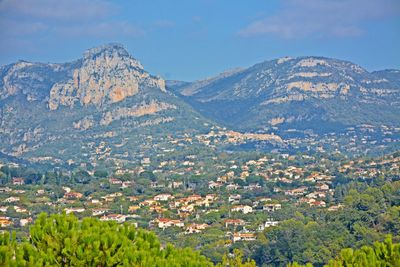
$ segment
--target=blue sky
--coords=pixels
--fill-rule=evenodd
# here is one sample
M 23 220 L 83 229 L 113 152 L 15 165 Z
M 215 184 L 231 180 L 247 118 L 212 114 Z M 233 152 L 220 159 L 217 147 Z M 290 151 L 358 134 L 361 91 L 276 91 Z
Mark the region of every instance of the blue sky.
M 295 56 L 314 55 L 338 58 L 352 61 L 370 70 L 390 68 L 400 68 L 400 0 L 250 0 L 246 1 L 218 0 L 150 0 L 146 1 L 68 0 L 0 0 L 0 64 L 8 64 L 20 59 L 45 62 L 63 62 L 78 59 L 87 48 L 110 42 L 121 42 L 151 73 L 158 74 L 167 79 L 194 80 L 214 75 L 227 69 L 249 66 L 259 62 L 284 56 Z

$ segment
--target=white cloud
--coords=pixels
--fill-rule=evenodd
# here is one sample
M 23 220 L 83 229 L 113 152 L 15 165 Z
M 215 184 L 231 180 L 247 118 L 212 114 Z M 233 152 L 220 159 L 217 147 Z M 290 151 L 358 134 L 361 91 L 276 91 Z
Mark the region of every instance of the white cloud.
M 263 35 L 275 35 L 285 39 L 300 38 L 315 36 L 325 37 L 328 36 L 340 37 L 357 36 L 363 34 L 364 30 L 362 26 L 363 22 L 385 18 L 389 17 L 400 12 L 400 1 L 396 0 L 299 0 L 285 0 L 281 9 L 275 14 L 255 21 L 251 23 L 246 27 L 239 31 L 239 35 L 243 37 L 247 37 Z
M 11 42 L 16 42 L 30 37 L 34 38 L 40 35 L 56 38 L 82 37 L 107 38 L 131 37 L 133 38 L 142 36 L 144 32 L 141 28 L 128 22 L 116 19 L 112 20 L 112 16 L 120 9 L 110 1 L 102 0 L 4 0 L 0 1 L 0 31 L 3 40 L 0 41 L 4 45 L 12 46 Z
M 19 16 L 25 18 L 47 19 L 54 20 L 64 20 L 74 22 L 70 20 L 88 20 L 96 18 L 103 18 L 108 16 L 115 12 L 117 8 L 110 2 L 102 0 L 4 0 L 0 2 L 0 13 L 7 16 Z

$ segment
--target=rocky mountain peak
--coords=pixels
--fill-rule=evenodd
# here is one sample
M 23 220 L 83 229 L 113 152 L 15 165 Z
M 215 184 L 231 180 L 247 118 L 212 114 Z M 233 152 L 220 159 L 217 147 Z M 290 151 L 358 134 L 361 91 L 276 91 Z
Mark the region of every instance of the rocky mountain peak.
M 69 80 L 54 84 L 50 91 L 49 108 L 52 110 L 56 109 L 61 105 L 71 107 L 78 103 L 85 105 L 93 104 L 98 106 L 111 103 L 119 102 L 138 93 L 142 88 L 154 88 L 165 91 L 165 83 L 163 79 L 153 76 L 146 72 L 140 62 L 133 58 L 122 45 L 116 44 L 108 44 L 87 50 L 84 55 L 80 66 L 73 70 L 72 76 Z
M 128 52 L 122 44 L 116 43 L 108 43 L 110 44 L 106 44 L 91 48 L 87 49 L 84 53 L 84 56 L 85 58 L 92 57 L 103 54 L 111 54 L 118 53 L 121 55 L 125 56 L 129 56 L 129 54 Z
M 88 61 L 107 61 L 109 62 L 113 60 L 118 61 L 130 61 L 131 65 L 139 69 L 143 69 L 143 66 L 134 58 L 128 52 L 123 45 L 116 43 L 111 43 L 89 49 L 84 52 L 83 56 L 83 60 L 87 62 Z

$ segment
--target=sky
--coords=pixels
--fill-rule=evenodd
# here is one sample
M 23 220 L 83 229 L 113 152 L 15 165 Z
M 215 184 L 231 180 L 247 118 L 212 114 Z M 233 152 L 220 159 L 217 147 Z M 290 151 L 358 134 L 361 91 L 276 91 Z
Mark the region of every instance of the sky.
M 132 55 L 139 60 L 150 73 L 159 75 L 166 79 L 172 79 L 190 81 L 212 76 L 229 69 L 240 67 L 247 67 L 260 62 L 286 56 L 322 56 L 348 60 L 360 65 L 370 71 L 391 68 L 400 69 L 400 0 L 189 0 L 132 0 L 128 1 L 88 0 L 0 0 L 0 66 L 20 60 L 40 62 L 66 62 L 80 58 L 86 49 L 107 43 L 122 43 Z

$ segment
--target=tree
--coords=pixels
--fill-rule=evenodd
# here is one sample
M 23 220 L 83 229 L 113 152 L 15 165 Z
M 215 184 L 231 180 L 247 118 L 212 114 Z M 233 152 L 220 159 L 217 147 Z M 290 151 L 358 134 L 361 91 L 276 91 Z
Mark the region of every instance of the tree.
M 324 267 L 344 267 L 348 266 L 361 267 L 374 267 L 378 266 L 395 267 L 400 266 L 400 244 L 393 244 L 391 235 L 386 237 L 385 242 L 375 242 L 373 247 L 369 246 L 364 246 L 360 249 L 354 250 L 352 248 L 348 248 L 341 250 L 340 254 L 334 259 L 329 261 L 329 263 Z M 287 265 L 287 267 L 312 267 L 313 265 L 309 263 L 305 265 L 298 264 L 296 261 Z
M 102 266 L 212 266 L 211 261 L 190 249 L 177 249 L 168 244 L 165 249 L 161 249 L 160 243 L 154 233 L 139 229 L 128 223 L 120 225 L 115 222 L 102 222 L 94 218 L 86 218 L 80 221 L 73 215 L 49 215 L 42 213 L 30 230 L 30 242 L 16 242 L 15 235 L 11 237 L 7 232 L 0 235 L 0 266 Z
M 368 246 L 364 246 L 360 249 L 356 250 L 350 249 L 352 248 L 343 249 L 340 254 L 335 260 L 331 260 L 326 267 L 358 266 L 368 267 L 381 266 L 395 267 L 400 265 L 400 244 L 392 244 L 392 237 L 388 236 L 384 242 L 376 242 L 373 247 Z
M 94 176 L 98 178 L 104 178 L 108 176 L 108 172 L 105 170 L 97 170 L 94 172 Z
M 228 255 L 224 255 L 221 263 L 216 266 L 220 267 L 224 267 L 226 266 L 233 267 L 256 267 L 256 264 L 254 260 L 247 259 L 247 260 L 243 262 L 243 252 L 237 249 L 235 249 L 233 255 L 233 257 L 229 257 Z

